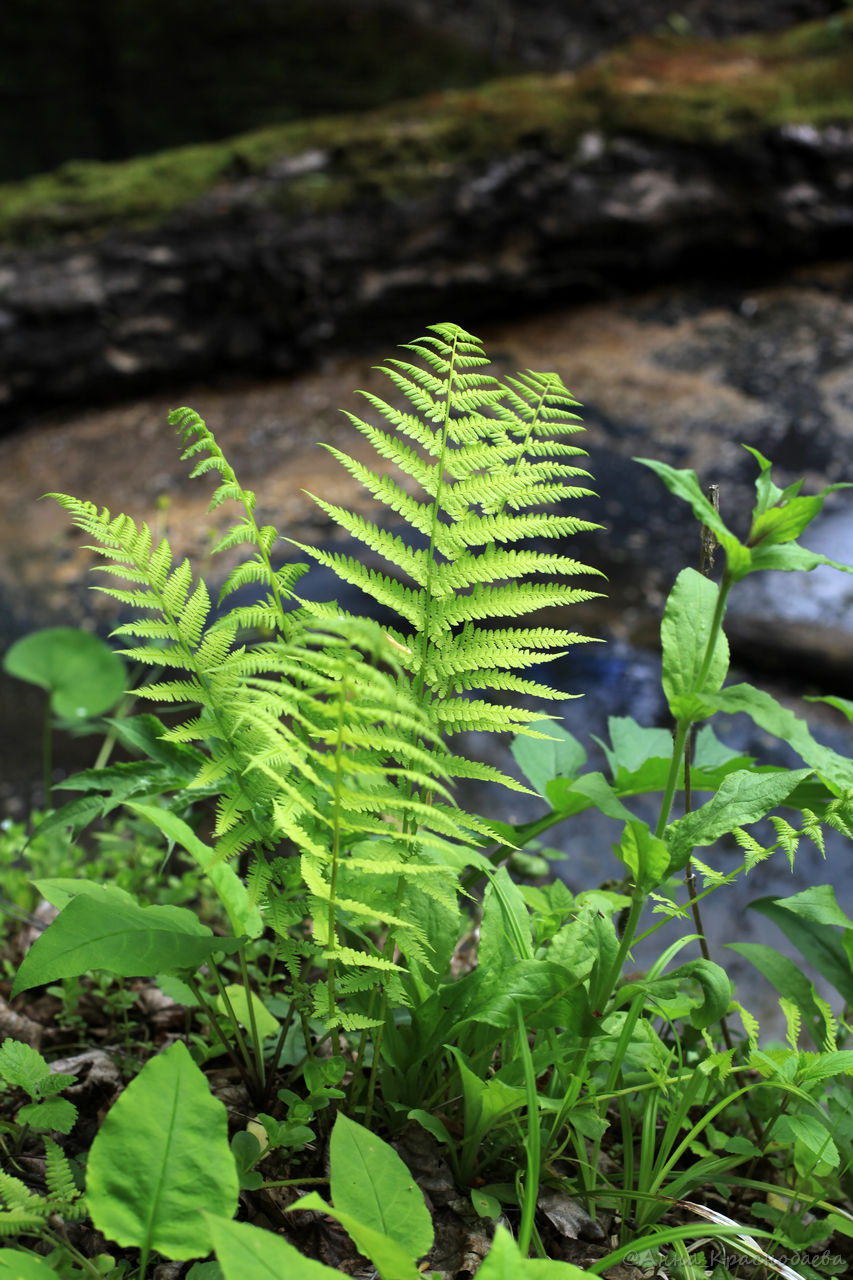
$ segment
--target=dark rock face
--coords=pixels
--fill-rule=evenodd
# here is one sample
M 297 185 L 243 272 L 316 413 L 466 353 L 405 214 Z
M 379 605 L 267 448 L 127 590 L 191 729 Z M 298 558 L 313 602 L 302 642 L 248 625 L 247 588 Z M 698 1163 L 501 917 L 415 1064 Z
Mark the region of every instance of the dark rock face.
M 325 350 L 396 339 L 402 322 L 413 331 L 443 314 L 465 323 L 551 304 L 605 296 L 617 287 L 646 285 L 685 271 L 722 277 L 814 257 L 846 254 L 853 220 L 853 126 L 788 125 L 756 138 L 700 147 L 586 131 L 568 156 L 532 139 L 524 148 L 451 169 L 424 190 L 394 199 L 356 191 L 340 210 L 301 216 L 277 212 L 294 171 L 292 163 L 223 187 L 148 232 L 113 233 L 93 243 L 0 253 L 0 400 L 5 428 L 21 423 L 31 410 L 60 402 L 113 398 L 188 377 L 285 372 L 315 360 Z M 312 156 L 317 173 L 330 176 L 339 162 L 333 154 Z

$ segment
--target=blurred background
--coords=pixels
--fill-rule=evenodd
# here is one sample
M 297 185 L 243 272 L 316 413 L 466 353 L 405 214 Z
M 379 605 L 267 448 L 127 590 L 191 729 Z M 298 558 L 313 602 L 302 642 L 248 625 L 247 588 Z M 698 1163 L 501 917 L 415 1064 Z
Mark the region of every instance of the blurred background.
M 605 526 L 571 551 L 609 574 L 608 600 L 573 608 L 569 625 L 609 642 L 581 649 L 553 673 L 566 693 L 565 722 L 585 742 L 615 714 L 666 724 L 658 683 L 659 612 L 678 569 L 698 562 L 699 530 L 635 457 L 658 457 L 720 485 L 722 514 L 740 534 L 748 521 L 755 467 L 742 442 L 771 458 L 779 485 L 805 476 L 807 491 L 853 475 L 853 10 L 836 0 L 455 0 L 30 0 L 0 7 L 0 650 L 33 627 L 69 623 L 108 632 L 115 618 L 88 586 L 88 560 L 59 510 L 39 496 L 60 489 L 148 520 L 205 569 L 213 532 L 204 484 L 186 482 L 166 413 L 186 402 L 203 414 L 268 520 L 295 538 L 323 543 L 335 535 L 303 490 L 359 502 L 319 441 L 354 447 L 343 416 L 355 387 L 380 388 L 372 366 L 432 322 L 453 320 L 479 333 L 502 375 L 523 368 L 556 369 L 582 404 L 596 498 L 572 511 Z M 737 675 L 763 683 L 802 712 L 802 692 L 853 695 L 853 592 L 849 578 L 821 569 L 799 581 L 751 579 L 733 598 L 729 632 Z M 38 800 L 37 694 L 3 676 L 0 808 L 18 819 Z M 567 857 L 559 871 L 576 890 L 599 878 L 614 831 L 573 822 L 553 838 Z M 853 519 L 845 493 L 835 494 L 805 542 L 832 557 L 853 561 Z M 792 891 L 833 874 L 816 859 L 791 874 L 770 861 L 750 876 L 747 896 Z M 811 704 L 814 733 L 838 749 L 853 750 L 846 720 Z M 767 761 L 785 754 L 732 717 L 719 733 Z M 89 762 L 86 743 L 66 742 L 57 773 Z M 752 915 L 739 917 L 740 940 L 762 936 Z M 721 932 L 740 909 L 718 895 Z M 500 802 L 513 821 L 530 815 L 516 798 Z

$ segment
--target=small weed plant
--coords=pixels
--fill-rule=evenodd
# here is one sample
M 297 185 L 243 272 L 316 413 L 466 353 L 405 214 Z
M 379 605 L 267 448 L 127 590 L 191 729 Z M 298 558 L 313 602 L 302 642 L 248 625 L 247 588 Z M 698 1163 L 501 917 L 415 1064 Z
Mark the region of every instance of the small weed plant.
M 243 488 L 210 430 L 190 408 L 171 414 L 195 476 L 214 476 L 211 510 L 231 502 L 239 513 L 214 550 L 230 564 L 218 597 L 145 526 L 73 496 L 53 494 L 98 555 L 101 587 L 123 607 L 121 658 L 139 673 L 112 717 L 95 767 L 65 782 L 74 798 L 43 815 L 31 843 L 37 891 L 58 913 L 16 965 L 11 998 L 100 970 L 116 980 L 152 979 L 187 1011 L 184 1032 L 153 1054 L 108 1110 L 88 1150 L 74 1145 L 75 1110 L 40 1054 L 10 1040 L 0 1050 L 0 1082 L 13 1106 L 1 1138 L 12 1165 L 35 1142 L 46 1152 L 46 1194 L 28 1187 L 23 1166 L 2 1176 L 0 1275 L 148 1274 L 153 1257 L 192 1261 L 196 1277 L 319 1276 L 336 1272 L 297 1248 L 309 1212 L 336 1220 L 384 1280 L 440 1274 L 433 1218 L 400 1151 L 419 1140 L 446 1169 L 455 1219 L 496 1222 L 481 1277 L 602 1275 L 625 1260 L 668 1275 L 817 1275 L 844 1272 L 844 1258 L 827 1243 L 853 1234 L 853 1116 L 846 1008 L 853 1002 L 853 926 L 828 883 L 755 904 L 840 994 L 833 1008 L 795 962 L 769 946 L 732 942 L 776 986 L 788 1029 L 785 1043 L 764 1042 L 703 931 L 700 901 L 769 857 L 795 859 L 800 842 L 853 834 L 853 762 L 815 741 L 805 721 L 750 684 L 729 684 L 725 615 L 730 592 L 753 571 L 803 572 L 831 562 L 797 542 L 834 487 L 810 497 L 773 483 L 769 462 L 754 449 L 756 500 L 745 538 L 735 536 L 692 472 L 645 462 L 700 521 L 706 557 L 724 559 L 720 582 L 690 566 L 678 575 L 663 611 L 662 679 L 673 731 L 612 718 L 604 772 L 586 769 L 586 750 L 546 709 L 565 695 L 544 682 L 544 664 L 588 638 L 559 624 L 566 608 L 591 598 L 601 575 L 566 552 L 574 533 L 595 527 L 570 514 L 573 501 L 590 493 L 575 402 L 554 373 L 493 378 L 478 339 L 443 323 L 384 365 L 391 399 L 365 394 L 370 417 L 348 415 L 376 462 L 331 451 L 377 506 L 376 520 L 317 497 L 355 551 L 289 544 L 366 598 L 363 614 L 301 593 L 306 564 L 281 563 L 281 534 L 258 520 L 255 494 Z M 572 894 L 562 882 L 531 884 L 512 877 L 513 860 L 551 827 L 593 807 L 613 821 L 623 883 Z M 723 745 L 708 723 L 717 712 L 741 712 L 795 750 L 802 767 L 762 764 Z M 458 784 L 471 779 L 516 789 L 539 815 L 513 827 L 458 805 Z M 522 782 L 458 751 L 458 733 L 512 734 Z M 145 876 L 106 875 L 123 841 L 181 855 L 191 870 L 158 883 L 156 858 L 145 857 Z M 77 705 L 46 643 L 15 657 L 19 675 L 35 660 L 43 687 Z M 123 1253 L 90 1255 L 73 1244 L 62 1223 L 82 1215 Z M 645 974 L 634 973 L 631 952 L 639 938 L 684 922 Z M 99 831 L 99 870 L 81 879 L 79 851 L 90 823 Z M 723 875 L 713 848 L 725 836 L 741 846 L 742 865 Z M 631 803 L 650 794 L 660 798 L 657 822 L 641 821 Z M 78 1187 L 52 1130 L 86 1165 Z M 266 1227 L 233 1219 L 241 1204 L 264 1207 Z M 223 1073 L 240 1096 L 229 1112 L 213 1084 Z M 15 860 L 14 900 L 32 908 Z M 853 723 L 853 703 L 829 697 L 833 706 Z M 115 742 L 130 758 L 110 763 Z

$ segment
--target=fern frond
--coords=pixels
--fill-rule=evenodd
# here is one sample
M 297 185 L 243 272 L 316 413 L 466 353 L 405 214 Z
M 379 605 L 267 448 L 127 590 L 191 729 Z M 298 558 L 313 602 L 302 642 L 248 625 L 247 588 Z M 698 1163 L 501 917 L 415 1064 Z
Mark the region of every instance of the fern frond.
M 46 1135 L 43 1139 L 46 1157 L 45 1176 L 49 1203 L 52 1212 L 57 1212 L 65 1219 L 71 1221 L 80 1220 L 86 1216 L 86 1205 L 82 1193 L 75 1184 L 70 1164 L 65 1154 L 56 1142 Z
M 486 372 L 488 362 L 479 339 L 456 326 L 442 323 L 403 348 L 413 359 L 390 358 L 380 369 L 407 402 L 404 410 L 372 393 L 361 393 L 388 426 L 378 428 L 353 414 L 347 415 L 383 464 L 373 468 L 337 449 L 329 450 L 371 497 L 395 514 L 405 527 L 402 533 L 340 506 L 315 499 L 327 516 L 389 566 L 389 573 L 367 567 L 354 557 L 300 545 L 301 550 L 396 613 L 411 631 L 392 632 L 409 654 L 402 661 L 443 730 L 461 728 L 522 729 L 537 716 L 520 707 L 488 712 L 486 704 L 458 698 L 459 691 L 486 688 L 531 696 L 553 696 L 547 687 L 514 671 L 542 659 L 585 637 L 542 627 L 532 642 L 530 629 L 492 628 L 488 624 L 590 599 L 598 593 L 568 584 L 567 578 L 594 571 L 571 556 L 529 546 L 531 537 L 559 538 L 600 526 L 550 509 L 556 503 L 591 494 L 578 482 L 589 474 L 573 460 L 584 452 L 567 439 L 582 429 L 573 398 L 556 375 L 527 371 L 502 383 Z M 387 474 L 391 462 L 402 478 Z M 414 586 L 405 586 L 396 575 L 404 575 Z
M 40 1233 L 52 1211 L 52 1207 L 47 1199 L 30 1192 L 23 1182 L 17 1178 L 0 1170 L 0 1237 Z

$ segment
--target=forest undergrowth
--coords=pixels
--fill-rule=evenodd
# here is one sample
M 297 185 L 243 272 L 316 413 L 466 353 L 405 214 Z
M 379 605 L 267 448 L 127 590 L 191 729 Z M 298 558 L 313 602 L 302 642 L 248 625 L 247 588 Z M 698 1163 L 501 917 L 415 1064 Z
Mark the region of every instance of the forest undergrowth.
M 853 1259 L 852 922 L 835 896 L 835 870 L 800 893 L 749 902 L 781 931 L 787 946 L 728 941 L 776 990 L 787 1033 L 766 1037 L 705 937 L 701 905 L 770 857 L 794 866 L 804 841 L 824 852 L 828 829 L 853 839 L 853 761 L 815 740 L 806 721 L 751 684 L 730 682 L 725 620 L 730 594 L 753 572 L 853 571 L 798 543 L 836 484 L 813 496 L 773 483 L 770 462 L 754 448 L 755 498 L 748 528 L 738 537 L 694 472 L 643 459 L 661 480 L 661 501 L 686 501 L 701 527 L 701 560 L 677 574 L 661 617 L 662 684 L 671 727 L 611 716 L 599 771 L 553 709 L 568 696 L 548 683 L 548 663 L 591 638 L 564 625 L 566 615 L 606 587 L 600 571 L 572 556 L 572 536 L 597 528 L 571 513 L 591 492 L 576 401 L 553 372 L 495 378 L 477 337 L 442 323 L 383 364 L 390 399 L 362 392 L 365 416 L 347 415 L 376 461 L 330 451 L 375 504 L 374 520 L 318 495 L 319 508 L 346 538 L 332 549 L 296 542 L 258 519 L 257 495 L 243 487 L 210 428 L 188 407 L 170 415 L 193 475 L 214 480 L 210 511 L 236 511 L 212 551 L 207 582 L 147 525 L 62 492 L 51 495 L 89 542 L 99 583 L 120 615 L 110 643 L 67 627 L 32 633 L 6 651 L 5 670 L 44 688 L 44 809 L 0 832 L 4 941 L 0 1015 L 0 1278 L 189 1276 L 201 1280 L 353 1275 L 394 1280 L 525 1277 L 821 1277 L 850 1274 Z M 550 868 L 545 833 L 591 808 L 609 819 L 623 878 L 572 892 Z M 798 768 L 747 757 L 715 735 L 713 717 L 738 712 L 794 750 Z M 465 808 L 457 798 L 471 780 L 516 791 L 532 817 L 513 825 Z M 91 767 L 54 785 L 51 744 L 57 731 L 96 734 Z M 308 564 L 320 564 L 365 602 L 363 613 L 303 595 Z M 513 776 L 460 751 L 461 734 L 512 736 Z M 668 924 L 670 938 L 646 972 L 636 970 L 631 948 Z M 728 839 L 742 851 L 737 869 L 722 872 L 715 852 Z M 853 724 L 853 701 L 819 698 Z M 819 973 L 838 998 L 823 999 L 807 972 Z

